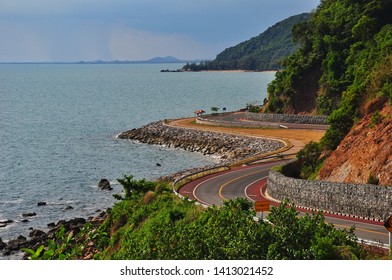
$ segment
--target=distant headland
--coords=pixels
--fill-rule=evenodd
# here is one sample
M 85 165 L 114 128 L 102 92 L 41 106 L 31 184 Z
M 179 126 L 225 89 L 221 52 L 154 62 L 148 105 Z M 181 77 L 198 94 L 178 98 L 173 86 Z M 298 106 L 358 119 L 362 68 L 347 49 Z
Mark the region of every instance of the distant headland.
M 168 56 L 164 57 L 156 57 L 146 60 L 113 60 L 107 61 L 103 60 L 85 61 L 64 62 L 58 61 L 60 62 L 0 62 L 0 64 L 156 64 L 163 63 L 161 64 L 177 63 L 181 63 L 185 64 L 190 63 L 199 63 L 205 61 L 205 60 L 198 59 L 192 60 L 184 60 L 171 56 Z

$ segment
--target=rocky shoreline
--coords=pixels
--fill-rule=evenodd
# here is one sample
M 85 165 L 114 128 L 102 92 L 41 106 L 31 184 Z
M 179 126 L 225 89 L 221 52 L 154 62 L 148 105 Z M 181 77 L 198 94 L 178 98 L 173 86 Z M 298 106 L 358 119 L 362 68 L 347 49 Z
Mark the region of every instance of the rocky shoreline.
M 173 127 L 165 125 L 163 121 L 157 121 L 149 124 L 137 129 L 133 129 L 122 133 L 117 136 L 120 139 L 128 139 L 144 143 L 158 145 L 164 145 L 171 148 L 177 148 L 210 156 L 215 156 L 220 159 L 220 164 L 228 164 L 254 156 L 258 154 L 276 150 L 284 146 L 282 142 L 275 140 L 252 137 L 241 136 L 212 132 Z M 60 221 L 56 223 L 52 223 L 48 225 L 48 232 L 31 228 L 29 238 L 21 236 L 7 242 L 3 242 L 0 237 L 0 251 L 5 256 L 18 252 L 22 248 L 30 248 L 36 251 L 39 246 L 47 244 L 48 240 L 55 238 L 56 233 L 60 227 L 64 227 L 67 233 L 74 235 L 87 223 L 92 223 L 95 227 L 103 222 L 108 212 L 102 212 L 98 216 L 87 219 L 81 218 L 75 218 L 68 221 Z M 188 170 L 183 170 L 171 175 L 158 178 L 157 181 L 171 181 L 184 175 L 204 170 L 213 166 L 205 166 Z M 96 251 L 93 245 L 91 248 L 87 248 L 83 259 L 91 259 Z M 99 184 L 106 187 L 107 183 L 102 179 Z M 1 225 L 6 226 L 8 221 L 2 221 Z M 25 254 L 23 258 L 27 258 Z
M 67 221 L 61 220 L 56 223 L 52 223 L 48 224 L 48 231 L 46 232 L 42 230 L 30 228 L 29 238 L 22 235 L 5 243 L 0 237 L 0 250 L 3 256 L 9 256 L 18 252 L 21 252 L 21 259 L 27 259 L 28 255 L 20 250 L 26 247 L 35 251 L 42 245 L 47 246 L 49 240 L 56 239 L 56 233 L 63 227 L 66 235 L 67 236 L 76 236 L 87 223 L 89 223 L 94 227 L 98 227 L 104 221 L 107 216 L 107 212 L 111 210 L 109 209 L 106 211 L 102 211 L 97 217 L 91 217 L 87 219 L 83 218 L 74 218 Z M 97 251 L 93 243 L 91 246 L 87 246 L 84 251 L 84 259 L 92 259 L 94 255 Z
M 219 158 L 222 164 L 228 164 L 254 156 L 258 154 L 273 151 L 283 147 L 284 145 L 281 141 L 261 138 L 241 136 L 214 132 L 182 128 L 165 125 L 163 121 L 158 121 L 146 125 L 137 129 L 133 129 L 122 133 L 117 136 L 120 139 L 128 139 L 148 144 L 163 145 L 172 148 L 177 148 L 192 152 L 196 152 Z

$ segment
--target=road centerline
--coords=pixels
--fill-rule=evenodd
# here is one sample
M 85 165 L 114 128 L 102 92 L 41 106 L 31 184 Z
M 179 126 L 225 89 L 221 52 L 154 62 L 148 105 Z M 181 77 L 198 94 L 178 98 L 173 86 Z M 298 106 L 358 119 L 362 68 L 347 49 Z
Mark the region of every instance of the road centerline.
M 239 177 L 237 177 L 223 184 L 219 189 L 219 195 L 223 200 L 227 200 L 223 195 L 222 193 L 224 188 L 228 185 L 235 181 L 236 181 L 243 178 L 251 176 L 255 174 L 264 172 L 270 169 L 268 168 L 266 169 L 260 170 L 250 173 L 248 173 Z

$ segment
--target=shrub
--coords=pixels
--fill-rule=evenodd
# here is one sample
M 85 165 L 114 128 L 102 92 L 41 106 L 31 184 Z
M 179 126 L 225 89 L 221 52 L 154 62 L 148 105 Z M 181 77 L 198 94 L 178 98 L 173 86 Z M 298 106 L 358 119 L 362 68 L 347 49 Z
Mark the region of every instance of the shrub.
M 371 174 L 370 175 L 367 182 L 369 184 L 378 185 L 379 183 L 379 179 Z
M 301 164 L 300 177 L 306 179 L 310 177 L 316 170 L 317 166 L 319 165 L 321 153 L 322 151 L 319 143 L 313 142 L 311 142 L 305 146 L 297 155 L 297 157 L 299 160 Z
M 381 123 L 382 121 L 382 114 L 381 116 L 378 110 L 376 110 L 373 114 L 372 118 L 371 119 L 370 128 L 372 128 L 377 125 Z

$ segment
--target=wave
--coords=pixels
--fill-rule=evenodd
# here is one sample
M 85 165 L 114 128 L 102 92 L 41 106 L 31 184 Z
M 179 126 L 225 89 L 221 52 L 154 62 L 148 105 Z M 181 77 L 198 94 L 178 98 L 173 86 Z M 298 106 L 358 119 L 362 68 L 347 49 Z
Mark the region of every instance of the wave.
M 21 204 L 24 200 L 21 198 L 14 200 L 7 200 L 1 201 L 0 199 L 0 204 Z
M 78 203 L 78 201 L 72 200 L 68 200 L 66 201 L 51 201 L 47 202 L 47 205 L 66 205 L 74 203 Z

